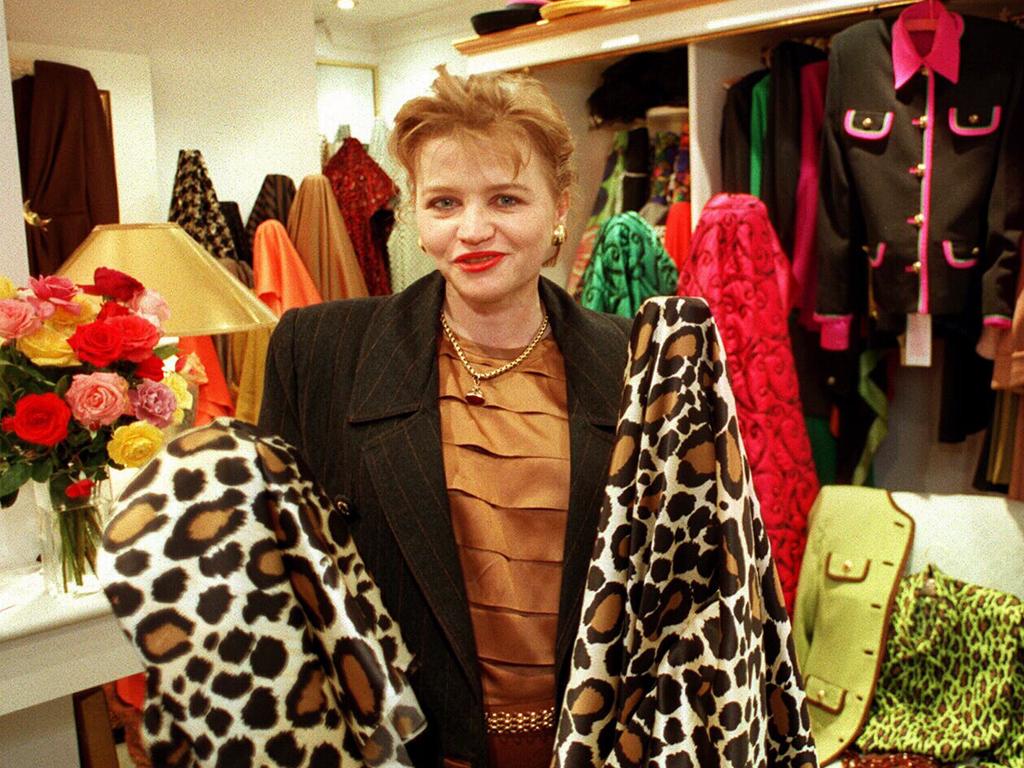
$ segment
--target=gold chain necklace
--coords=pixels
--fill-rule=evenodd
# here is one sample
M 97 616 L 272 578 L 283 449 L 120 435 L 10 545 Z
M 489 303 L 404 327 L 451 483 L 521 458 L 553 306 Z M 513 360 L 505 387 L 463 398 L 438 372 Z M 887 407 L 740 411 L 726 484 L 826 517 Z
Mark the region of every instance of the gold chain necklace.
M 482 405 L 486 401 L 480 386 L 482 381 L 493 379 L 499 375 L 513 369 L 525 361 L 544 335 L 548 327 L 548 318 L 545 312 L 541 323 L 534 337 L 520 354 L 514 359 L 496 369 L 486 372 L 479 372 L 468 360 L 457 338 L 447 322 L 443 309 L 440 316 L 442 329 L 446 337 L 453 347 L 462 365 L 474 380 L 474 386 L 466 394 L 466 401 L 474 405 Z

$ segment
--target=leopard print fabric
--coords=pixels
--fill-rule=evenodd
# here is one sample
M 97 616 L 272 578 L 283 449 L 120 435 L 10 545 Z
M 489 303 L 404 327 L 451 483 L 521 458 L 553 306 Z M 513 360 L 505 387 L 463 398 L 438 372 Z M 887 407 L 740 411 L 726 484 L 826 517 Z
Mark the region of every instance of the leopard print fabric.
M 346 505 L 328 500 L 292 448 L 278 438 L 263 436 L 242 422 L 222 420 L 178 436 L 122 493 L 105 533 L 99 568 L 106 594 L 126 634 L 140 652 L 148 676 L 144 728 L 154 766 L 267 766 L 329 768 L 353 766 L 411 765 L 404 745 L 425 727 L 424 717 L 404 675 L 413 661 L 349 535 Z
M 706 304 L 700 299 L 658 298 L 645 303 L 634 323 L 626 380 L 604 505 L 586 590 L 570 679 L 559 721 L 557 767 L 644 766 L 691 768 L 698 766 L 815 766 L 816 757 L 788 620 L 737 425 L 735 404 L 725 371 L 725 360 L 717 329 Z
M 903 579 L 896 593 L 884 659 L 869 715 L 856 744 L 865 751 L 912 751 L 951 763 L 981 757 L 980 765 L 1024 767 L 1024 605 L 1018 598 L 997 590 L 960 582 L 931 567 Z

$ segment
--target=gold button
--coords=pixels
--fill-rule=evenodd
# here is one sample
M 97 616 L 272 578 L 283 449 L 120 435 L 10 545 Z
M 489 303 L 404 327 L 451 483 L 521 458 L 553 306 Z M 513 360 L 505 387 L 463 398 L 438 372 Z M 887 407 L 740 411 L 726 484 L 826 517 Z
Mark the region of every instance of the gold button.
M 922 178 L 926 171 L 926 165 L 923 163 L 919 163 L 915 168 L 915 175 L 916 175 Z
M 873 124 L 873 120 L 869 117 L 865 117 L 862 122 L 862 126 L 866 128 L 871 127 Z
M 921 74 L 927 76 L 929 73 L 929 68 L 925 65 L 923 65 L 920 70 Z
M 968 124 L 974 125 L 978 124 L 980 118 L 978 114 L 971 114 L 968 118 Z
M 865 254 L 869 254 L 870 252 L 870 247 L 866 244 L 862 246 L 862 249 Z
M 980 249 L 979 247 L 975 247 L 971 249 L 971 255 L 974 256 L 978 256 L 980 253 Z
M 823 689 L 819 689 L 818 692 L 818 696 L 820 700 L 824 700 L 826 696 L 826 691 Z
M 916 261 L 909 266 L 908 270 L 916 274 L 920 274 L 921 270 L 921 261 Z
M 923 115 L 916 120 L 916 125 L 921 128 L 926 128 L 928 120 L 927 115 Z
M 924 218 L 923 213 L 917 213 L 913 218 L 914 225 L 919 226 L 923 225 Z
M 842 565 L 842 569 L 844 572 L 848 572 L 852 570 L 853 564 L 851 560 L 845 560 Z
M 836 385 L 836 378 L 833 376 L 828 376 L 826 381 L 827 385 L 832 386 Z

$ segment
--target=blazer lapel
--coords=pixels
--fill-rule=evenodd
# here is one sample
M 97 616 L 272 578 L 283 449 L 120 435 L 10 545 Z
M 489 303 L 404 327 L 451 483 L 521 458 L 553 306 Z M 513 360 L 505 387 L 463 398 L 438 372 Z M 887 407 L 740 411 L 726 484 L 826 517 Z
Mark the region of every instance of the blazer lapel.
M 481 697 L 473 633 L 462 572 L 448 506 L 438 412 L 437 322 L 443 299 L 443 280 L 436 272 L 386 303 L 373 321 L 374 337 L 357 365 L 349 423 L 357 424 L 380 422 L 375 435 L 364 442 L 361 460 L 405 561 L 474 691 Z
M 599 322 L 579 308 L 568 295 L 546 280 L 541 280 L 541 296 L 547 308 L 553 331 L 563 356 L 566 372 L 570 435 L 570 491 L 556 645 L 556 669 L 562 669 L 576 636 L 586 577 L 595 541 L 593 535 L 580 535 L 581 531 L 595 532 L 607 477 L 608 463 L 614 439 L 626 356 L 626 331 L 611 331 L 605 318 Z

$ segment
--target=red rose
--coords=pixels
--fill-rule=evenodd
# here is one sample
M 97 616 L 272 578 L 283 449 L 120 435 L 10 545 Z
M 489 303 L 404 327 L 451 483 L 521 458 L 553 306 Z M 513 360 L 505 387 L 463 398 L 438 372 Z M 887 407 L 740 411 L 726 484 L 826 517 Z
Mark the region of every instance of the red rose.
M 111 325 L 116 327 L 122 332 L 122 341 L 121 358 L 133 362 L 139 363 L 151 356 L 160 338 L 160 332 L 152 323 L 136 315 L 131 314 L 112 318 L 107 322 Z
M 16 404 L 14 417 L 3 419 L 3 428 L 7 431 L 14 431 L 16 435 L 24 441 L 50 447 L 60 443 L 67 435 L 67 429 L 71 414 L 70 408 L 60 397 L 53 393 L 24 395 Z
M 78 499 L 88 497 L 94 485 L 93 481 L 89 479 L 82 479 L 68 486 L 65 493 L 68 499 Z
M 114 301 L 109 301 L 104 303 L 99 312 L 96 319 L 102 321 L 115 317 L 124 316 L 132 313 L 128 308 Z
M 99 266 L 94 272 L 94 285 L 81 287 L 86 293 L 104 296 L 127 302 L 133 299 L 136 294 L 144 290 L 144 286 L 140 282 L 128 275 L 119 271 Z
M 155 355 L 151 355 L 135 367 L 135 375 L 142 379 L 148 379 L 151 381 L 164 381 L 164 361 Z
M 84 362 L 93 364 L 98 367 L 105 367 L 121 357 L 123 342 L 123 331 L 109 321 L 94 321 L 94 322 L 77 326 L 75 333 L 67 340 L 77 357 Z

